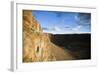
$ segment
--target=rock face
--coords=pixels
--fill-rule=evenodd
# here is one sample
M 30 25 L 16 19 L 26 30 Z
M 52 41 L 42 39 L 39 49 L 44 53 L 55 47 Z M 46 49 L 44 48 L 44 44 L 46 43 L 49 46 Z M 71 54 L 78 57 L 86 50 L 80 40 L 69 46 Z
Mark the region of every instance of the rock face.
M 51 54 L 49 50 L 48 52 L 47 45 L 44 43 L 47 42 L 49 43 L 50 41 L 48 35 L 49 34 L 44 34 L 40 25 L 37 21 L 37 19 L 36 21 L 32 14 L 32 11 L 30 10 L 24 10 L 23 13 L 23 24 L 24 28 L 23 26 L 23 32 L 24 36 L 22 37 L 24 38 L 23 42 L 24 40 L 23 45 L 23 62 L 30 62 L 39 61 L 43 61 L 47 59 L 48 58 L 49 58 L 48 61 L 49 59 L 52 60 L 54 59 L 49 57 L 51 57 Z M 45 48 L 47 49 L 44 49 Z
M 42 32 L 42 30 L 39 23 L 38 24 L 37 20 L 35 20 L 34 16 L 33 18 L 32 11 L 30 10 L 23 10 L 23 22 L 24 30 L 28 32 L 35 32 L 33 31 L 38 32 Z
M 57 46 L 50 41 L 50 35 L 46 33 L 43 33 L 43 31 L 40 25 L 32 14 L 32 11 L 30 10 L 23 10 L 23 62 L 32 62 L 45 61 L 49 61 L 64 60 L 70 60 L 74 59 L 72 55 L 68 52 L 70 51 L 65 51 L 65 50 Z

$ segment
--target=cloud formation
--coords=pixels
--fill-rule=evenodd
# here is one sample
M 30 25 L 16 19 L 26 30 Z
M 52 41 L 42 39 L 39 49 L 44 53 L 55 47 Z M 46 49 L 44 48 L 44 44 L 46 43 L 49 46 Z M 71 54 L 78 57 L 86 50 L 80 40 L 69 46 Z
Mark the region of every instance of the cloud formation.
M 91 14 L 90 13 L 86 13 L 74 12 L 66 12 L 52 11 L 34 11 L 34 13 L 33 13 L 38 21 L 41 25 L 42 28 L 43 26 L 43 31 L 49 33 L 55 33 L 59 34 L 64 33 L 71 33 L 86 32 L 90 32 L 91 30 Z
M 71 29 L 74 31 L 78 31 L 83 28 L 82 27 L 80 24 L 79 26 L 77 26 Z
M 89 13 L 78 13 L 76 17 L 75 15 L 75 18 L 77 22 L 77 24 L 84 26 L 90 26 L 91 22 L 91 14 Z
M 56 26 L 52 28 L 47 27 L 43 27 L 43 30 L 54 31 L 60 31 L 62 30 L 58 27 Z

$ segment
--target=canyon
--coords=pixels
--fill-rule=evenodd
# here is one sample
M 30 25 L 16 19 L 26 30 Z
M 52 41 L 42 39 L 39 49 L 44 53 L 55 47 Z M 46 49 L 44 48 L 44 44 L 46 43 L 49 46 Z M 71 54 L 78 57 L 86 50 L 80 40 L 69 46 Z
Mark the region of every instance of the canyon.
M 85 56 L 82 56 L 83 55 L 84 55 L 84 52 L 83 52 L 84 50 L 80 53 L 80 49 L 79 51 L 74 51 L 76 52 L 73 51 L 74 47 L 76 46 L 72 47 L 73 49 L 70 50 L 69 47 L 70 49 L 70 44 L 67 42 L 63 43 L 65 39 L 66 41 L 71 41 L 71 37 L 70 40 L 68 40 L 69 38 L 66 39 L 65 37 L 69 35 L 64 35 L 63 38 L 61 34 L 60 36 L 56 34 L 56 35 L 48 33 L 44 33 L 40 23 L 38 22 L 32 14 L 32 10 L 23 10 L 23 60 L 24 64 L 26 62 L 36 62 L 51 61 L 57 61 L 72 60 L 80 59 L 84 58 L 82 59 L 87 59 L 87 56 L 88 55 L 89 57 L 88 58 L 89 60 L 90 58 L 90 53 L 86 51 L 88 50 L 85 49 L 85 54 L 87 53 L 88 54 Z M 86 47 L 90 48 L 90 46 L 86 46 L 85 48 L 86 48 Z M 89 37 L 87 39 L 91 38 L 90 37 L 90 34 L 89 36 L 88 34 Z M 90 42 L 88 42 L 89 44 L 87 45 L 90 45 Z M 89 40 L 84 41 L 86 42 Z M 72 43 L 74 41 L 73 39 Z M 83 38 L 82 40 L 84 40 Z M 83 44 L 85 44 L 84 42 Z M 81 53 L 83 54 L 81 55 Z M 59 42 L 60 41 L 62 42 Z M 64 46 L 66 47 L 63 47 Z

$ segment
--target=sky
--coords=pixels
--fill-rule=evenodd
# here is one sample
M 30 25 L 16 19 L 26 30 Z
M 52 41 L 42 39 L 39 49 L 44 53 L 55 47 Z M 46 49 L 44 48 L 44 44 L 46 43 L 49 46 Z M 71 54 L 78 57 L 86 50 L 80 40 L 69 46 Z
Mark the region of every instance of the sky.
M 91 31 L 91 14 L 90 13 L 86 13 L 72 12 L 65 12 L 51 11 L 45 11 L 33 10 L 33 12 L 32 12 L 36 19 L 40 24 L 43 30 L 43 32 L 55 34 L 60 34 L 75 33 L 90 33 Z

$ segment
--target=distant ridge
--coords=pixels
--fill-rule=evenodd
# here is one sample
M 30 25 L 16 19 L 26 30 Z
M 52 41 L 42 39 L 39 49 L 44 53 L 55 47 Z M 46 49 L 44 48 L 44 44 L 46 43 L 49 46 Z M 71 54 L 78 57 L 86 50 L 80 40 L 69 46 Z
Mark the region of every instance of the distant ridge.
M 91 34 L 91 32 L 80 32 L 72 33 L 68 32 L 70 33 L 47 33 L 50 34 L 55 34 L 53 35 L 60 34 L 58 35 L 63 34 Z M 48 32 L 43 32 L 46 33 Z

